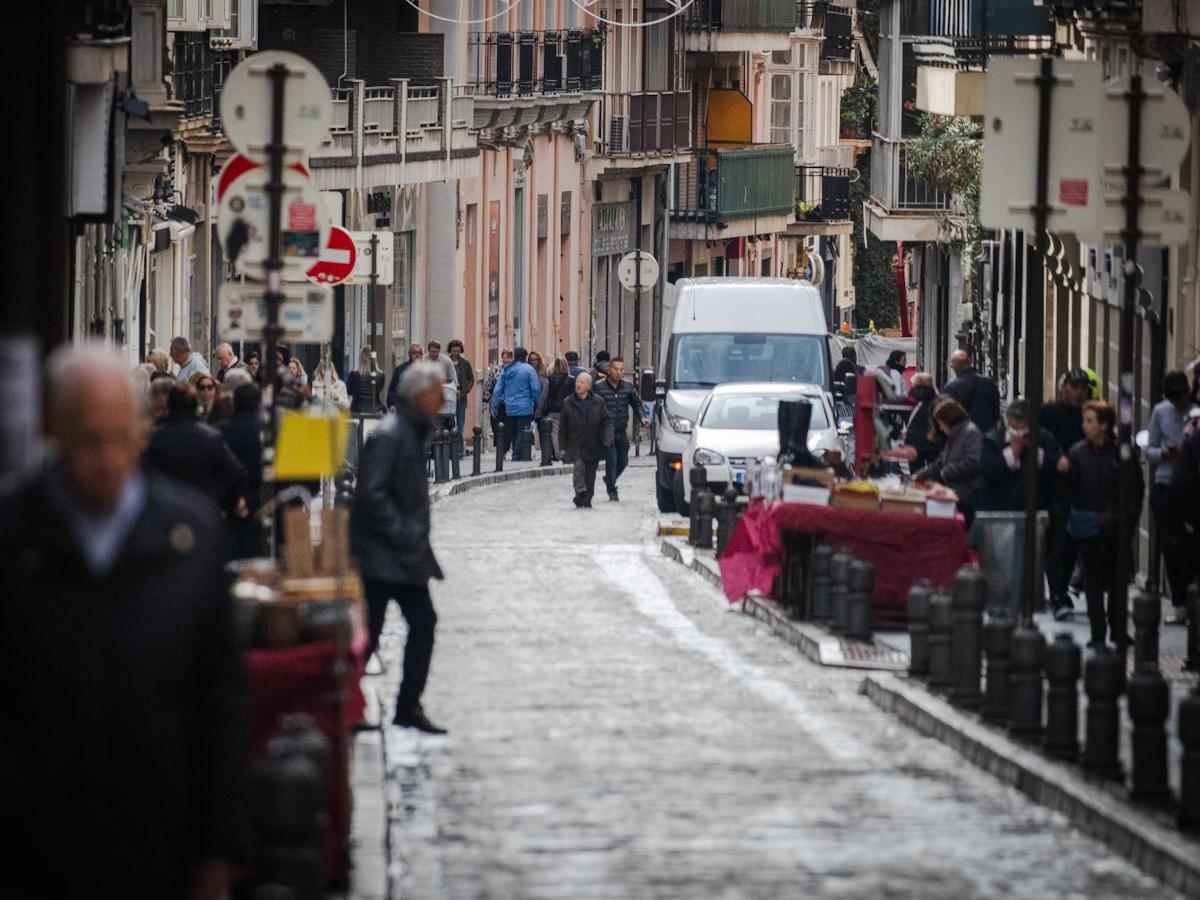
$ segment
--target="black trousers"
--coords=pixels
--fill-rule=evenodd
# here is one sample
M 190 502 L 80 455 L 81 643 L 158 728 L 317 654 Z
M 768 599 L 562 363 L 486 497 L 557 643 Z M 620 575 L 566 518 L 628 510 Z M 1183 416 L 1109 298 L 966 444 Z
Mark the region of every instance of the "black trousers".
M 1115 584 L 1117 553 L 1117 542 L 1110 537 L 1102 536 L 1077 542 L 1078 549 L 1084 570 L 1088 617 L 1093 641 L 1104 642 L 1109 635 L 1115 643 L 1126 635 L 1126 610 L 1116 608 L 1113 597 Z M 1105 601 L 1107 593 L 1107 616 Z
M 434 644 L 434 635 L 437 618 L 427 586 L 395 584 L 367 579 L 364 584 L 368 614 L 369 641 L 366 658 L 376 651 L 385 620 L 389 601 L 395 599 L 409 627 L 405 649 L 402 679 L 397 698 L 397 709 L 409 709 L 418 705 L 427 681 Z
M 1185 548 L 1180 547 L 1171 532 L 1167 519 L 1168 497 L 1170 486 L 1163 484 L 1155 483 L 1152 488 L 1150 501 L 1154 519 L 1157 544 L 1162 555 L 1166 578 L 1173 605 L 1177 608 L 1183 608 L 1186 604 L 1186 596 L 1190 578 L 1188 554 Z
M 1053 505 L 1048 529 L 1045 567 L 1052 603 L 1056 608 L 1060 605 L 1070 605 L 1068 591 L 1077 556 L 1077 548 L 1075 542 L 1066 534 L 1066 522 L 1069 510 L 1066 503 L 1056 498 Z

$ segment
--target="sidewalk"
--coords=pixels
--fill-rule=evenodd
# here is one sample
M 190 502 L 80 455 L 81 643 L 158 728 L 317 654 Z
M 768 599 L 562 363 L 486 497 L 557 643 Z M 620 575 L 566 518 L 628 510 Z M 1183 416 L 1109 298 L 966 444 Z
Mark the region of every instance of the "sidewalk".
M 861 690 L 877 706 L 898 716 L 905 723 L 953 748 L 971 762 L 1044 805 L 1065 814 L 1078 828 L 1092 835 L 1148 873 L 1188 895 L 1200 897 L 1200 839 L 1177 829 L 1171 807 L 1131 801 L 1126 785 L 1132 757 L 1132 724 L 1127 712 L 1122 712 L 1120 754 L 1127 778 L 1118 784 L 1091 776 L 1080 767 L 1044 755 L 1036 745 L 1011 740 L 1006 731 L 956 707 L 906 673 L 909 644 L 907 632 L 877 632 L 871 645 L 838 637 L 812 622 L 797 621 L 769 598 L 750 596 L 742 600 L 742 610 L 766 622 L 772 630 L 818 664 L 893 670 L 865 675 Z M 1160 669 L 1169 686 L 1171 714 L 1167 723 L 1169 782 L 1174 797 L 1179 791 L 1181 746 L 1175 731 L 1179 700 L 1196 687 L 1200 673 L 1184 671 L 1186 628 L 1166 625 L 1160 627 Z M 714 551 L 694 549 L 683 539 L 662 528 L 661 552 L 719 587 L 720 575 Z M 1050 642 L 1060 633 L 1068 633 L 1082 649 L 1090 636 L 1085 613 L 1078 608 L 1073 619 L 1059 623 L 1048 613 L 1036 615 L 1035 623 Z M 1081 748 L 1085 732 L 1087 704 L 1081 677 L 1079 720 Z M 1132 651 L 1127 664 L 1132 675 Z

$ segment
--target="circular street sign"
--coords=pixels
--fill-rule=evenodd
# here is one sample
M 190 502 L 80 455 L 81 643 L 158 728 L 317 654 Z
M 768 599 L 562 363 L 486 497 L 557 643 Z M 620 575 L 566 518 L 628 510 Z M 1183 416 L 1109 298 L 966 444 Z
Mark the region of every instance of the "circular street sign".
M 631 291 L 635 290 L 639 283 L 643 290 L 650 289 L 657 283 L 660 269 L 656 259 L 650 254 L 644 251 L 634 250 L 623 255 L 617 264 L 617 271 L 618 279 L 625 288 Z
M 332 114 L 330 89 L 320 71 L 310 62 L 297 54 L 271 50 L 249 56 L 234 69 L 224 83 L 220 99 L 223 128 L 231 143 L 242 153 L 259 160 L 266 160 L 266 146 L 271 142 L 273 83 L 272 70 L 277 66 L 283 66 L 287 74 L 284 90 L 283 143 L 290 151 L 312 151 L 326 139 Z
M 355 266 L 357 255 L 356 245 L 350 232 L 340 226 L 333 225 L 330 229 L 328 238 L 322 247 L 318 262 L 306 272 L 308 279 L 319 284 L 334 285 L 339 284 L 349 277 Z
M 229 187 L 239 177 L 246 172 L 264 165 L 242 154 L 235 154 L 222 168 L 219 174 L 216 189 L 216 201 L 220 201 Z M 294 162 L 287 167 L 306 177 L 310 174 L 302 163 Z
M 269 200 L 266 188 L 270 172 L 265 166 L 246 171 L 228 187 L 217 208 L 218 237 L 238 272 L 254 277 L 266 277 L 263 265 L 269 253 Z M 284 170 L 281 224 L 283 275 L 284 280 L 303 281 L 307 270 L 318 261 L 321 247 L 327 242 L 330 226 L 318 189 L 307 176 L 289 168 Z

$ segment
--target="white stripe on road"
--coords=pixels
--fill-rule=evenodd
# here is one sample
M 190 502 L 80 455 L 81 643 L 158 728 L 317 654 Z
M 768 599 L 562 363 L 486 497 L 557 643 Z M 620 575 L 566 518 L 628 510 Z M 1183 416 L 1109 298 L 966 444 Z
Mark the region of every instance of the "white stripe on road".
M 791 687 L 767 674 L 763 669 L 747 660 L 728 644 L 699 630 L 695 623 L 676 607 L 667 589 L 645 561 L 626 552 L 614 553 L 606 549 L 593 555 L 602 576 L 622 594 L 627 595 L 641 613 L 671 635 L 678 645 L 703 657 L 726 674 L 733 688 L 755 692 L 761 699 L 786 711 L 801 725 L 809 738 L 832 759 L 869 763 L 873 757 L 862 744 L 861 737 L 850 734 L 839 719 L 830 716 L 819 706 L 798 695 Z

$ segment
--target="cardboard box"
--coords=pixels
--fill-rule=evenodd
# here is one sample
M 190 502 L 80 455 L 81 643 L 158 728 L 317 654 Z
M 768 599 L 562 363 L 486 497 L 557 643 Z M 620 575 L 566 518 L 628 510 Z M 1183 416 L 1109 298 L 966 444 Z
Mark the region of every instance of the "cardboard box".
M 927 499 L 925 503 L 925 513 L 927 517 L 953 519 L 956 514 L 956 504 L 954 501 Z
M 925 515 L 926 509 L 926 499 L 923 493 L 914 491 L 902 491 L 898 492 L 882 492 L 880 496 L 882 511 L 908 514 Z
M 783 470 L 783 478 L 784 484 L 793 484 L 799 479 L 804 479 L 814 481 L 830 489 L 834 487 L 835 479 L 833 471 L 825 467 L 799 467 L 785 466 Z
M 782 490 L 782 498 L 783 502 L 804 503 L 818 505 L 828 505 L 831 493 L 830 488 L 807 485 L 784 484 Z
M 835 489 L 832 498 L 831 505 L 836 508 L 879 511 L 879 492 L 865 492 Z

